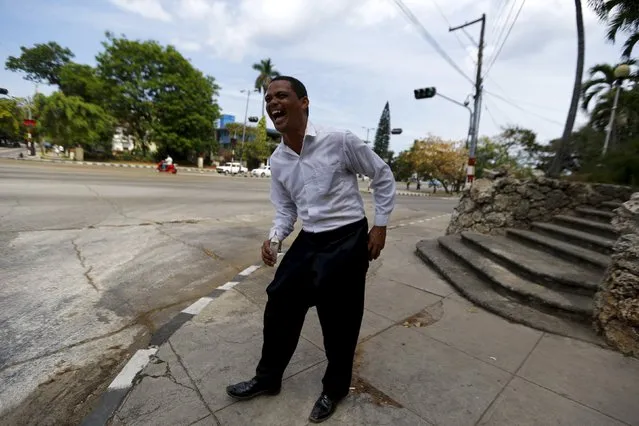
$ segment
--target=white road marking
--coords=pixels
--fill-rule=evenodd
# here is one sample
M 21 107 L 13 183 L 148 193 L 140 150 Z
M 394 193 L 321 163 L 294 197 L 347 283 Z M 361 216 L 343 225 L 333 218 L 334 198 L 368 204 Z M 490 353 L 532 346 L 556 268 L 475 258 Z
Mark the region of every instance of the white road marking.
M 217 289 L 222 290 L 229 290 L 231 289 L 239 283 L 240 282 L 234 281 L 230 281 L 223 285 L 217 288 Z
M 200 313 L 213 299 L 209 297 L 202 297 L 188 307 L 181 311 L 185 313 L 192 315 L 196 315 Z
M 141 349 L 136 352 L 108 387 L 110 389 L 125 389 L 132 386 L 132 382 L 136 375 L 148 364 L 150 356 L 155 354 L 158 349 L 156 348 L 151 348 L 147 349 Z
M 255 271 L 261 267 L 258 265 L 253 265 L 251 266 L 250 266 L 238 274 L 241 276 L 247 276 L 254 272 Z

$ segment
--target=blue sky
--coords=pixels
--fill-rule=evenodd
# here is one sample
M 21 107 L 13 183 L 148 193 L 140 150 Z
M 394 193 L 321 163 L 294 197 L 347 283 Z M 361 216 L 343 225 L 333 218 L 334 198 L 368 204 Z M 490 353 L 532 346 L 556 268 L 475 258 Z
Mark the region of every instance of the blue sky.
M 165 44 L 173 44 L 202 71 L 215 77 L 222 87 L 219 102 L 224 112 L 243 120 L 246 97 L 239 90 L 252 87 L 256 76 L 250 65 L 264 58 L 270 57 L 280 72 L 298 77 L 308 86 L 313 122 L 351 130 L 365 138 L 365 127 L 376 127 L 385 102 L 390 101 L 392 127 L 404 128 L 404 134 L 392 137 L 391 146 L 396 152 L 409 147 L 414 139 L 431 133 L 452 140 L 464 140 L 468 126 L 468 111 L 439 98 L 416 101 L 412 89 L 436 85 L 440 93 L 462 101 L 473 91 L 471 85 L 448 64 L 405 18 L 392 0 L 21 0 L 0 0 L 3 22 L 0 32 L 0 59 L 19 54 L 19 46 L 54 41 L 74 51 L 76 62 L 92 64 L 107 30 L 135 39 L 153 39 Z M 534 129 L 543 142 L 560 135 L 571 95 L 576 53 L 574 2 L 561 0 L 403 0 L 413 13 L 465 74 L 473 78 L 476 50 L 465 33 L 448 33 L 448 22 L 454 25 L 488 14 L 486 61 L 492 63 L 500 34 L 506 34 L 522 1 L 526 1 L 520 15 L 488 75 L 485 100 L 480 131 L 482 135 L 498 134 L 500 126 L 515 124 Z M 602 62 L 616 62 L 620 48 L 604 42 L 605 30 L 590 11 L 585 9 L 587 66 Z M 0 71 L 0 87 L 7 87 L 15 97 L 34 93 L 34 85 L 2 67 Z M 258 94 L 250 98 L 249 115 L 259 115 L 262 105 Z M 478 40 L 479 26 L 468 28 L 469 36 Z M 39 91 L 50 92 L 53 88 L 40 86 Z M 499 98 L 508 98 L 515 106 Z

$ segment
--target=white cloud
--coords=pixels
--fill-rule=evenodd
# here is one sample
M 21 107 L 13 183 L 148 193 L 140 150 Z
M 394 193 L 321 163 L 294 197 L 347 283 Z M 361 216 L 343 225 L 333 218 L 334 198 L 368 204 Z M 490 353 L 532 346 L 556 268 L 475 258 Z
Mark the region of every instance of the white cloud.
M 159 0 L 109 0 L 115 5 L 127 11 L 135 13 L 148 19 L 153 19 L 168 22 L 172 20 L 171 16 L 163 7 Z
M 185 52 L 196 52 L 201 51 L 202 47 L 200 43 L 192 40 L 187 40 L 175 38 L 170 42 L 177 48 Z

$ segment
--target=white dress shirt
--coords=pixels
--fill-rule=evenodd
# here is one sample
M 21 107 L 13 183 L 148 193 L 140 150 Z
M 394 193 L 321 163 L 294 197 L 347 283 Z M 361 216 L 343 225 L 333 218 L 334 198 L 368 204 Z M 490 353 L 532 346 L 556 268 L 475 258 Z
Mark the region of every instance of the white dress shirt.
M 304 230 L 313 233 L 329 231 L 365 218 L 364 204 L 359 189 L 357 173 L 371 177 L 375 207 L 374 225 L 386 226 L 395 203 L 395 180 L 389 166 L 367 145 L 351 132 L 321 128 L 308 122 L 302 148 L 299 155 L 282 141 L 272 155 L 270 160 L 272 176 L 271 191 L 271 200 L 276 210 L 275 220 L 269 236 L 269 240 L 275 236 L 282 242 L 293 230 L 298 216 L 302 221 Z

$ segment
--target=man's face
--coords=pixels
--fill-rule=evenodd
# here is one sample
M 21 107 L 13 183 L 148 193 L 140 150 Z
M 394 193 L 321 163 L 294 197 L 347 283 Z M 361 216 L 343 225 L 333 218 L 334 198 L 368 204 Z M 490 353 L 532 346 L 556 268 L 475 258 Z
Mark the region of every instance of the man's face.
M 276 129 L 282 133 L 298 130 L 305 127 L 307 117 L 306 112 L 309 102 L 307 97 L 298 98 L 292 87 L 290 82 L 285 80 L 278 80 L 273 82 L 269 85 L 265 96 L 266 110 Z

